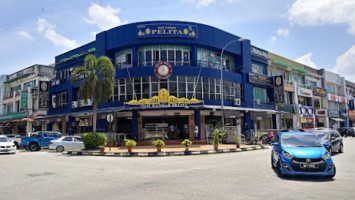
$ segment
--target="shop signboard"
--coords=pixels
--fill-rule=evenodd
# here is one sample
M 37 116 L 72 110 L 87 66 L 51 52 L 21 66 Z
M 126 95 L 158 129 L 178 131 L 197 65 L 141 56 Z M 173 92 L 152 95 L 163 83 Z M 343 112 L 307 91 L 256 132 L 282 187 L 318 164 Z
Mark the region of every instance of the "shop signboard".
M 299 112 L 301 117 L 306 118 L 313 118 L 314 116 L 314 108 L 310 106 L 299 106 Z
M 338 102 L 338 96 L 334 94 L 329 94 L 328 92 L 328 100 L 331 101 Z
M 198 36 L 198 28 L 196 25 L 184 24 L 162 24 L 156 23 L 158 24 L 142 24 L 137 26 L 137 36 L 138 38 L 157 37 L 178 37 L 193 38 L 197 38 Z
M 329 109 L 329 117 L 338 118 L 339 118 L 340 114 L 339 116 L 339 110 L 331 109 Z
M 20 105 L 22 105 L 19 107 L 23 108 L 27 108 L 28 98 L 28 93 L 21 93 L 21 101 Z
M 281 75 L 277 76 L 275 76 L 273 77 L 274 87 L 274 91 L 275 103 L 277 103 L 281 104 L 285 103 L 284 94 L 285 96 L 284 83 L 284 77 Z
M 195 98 L 190 99 L 184 98 L 178 98 L 172 95 L 169 95 L 169 92 L 165 89 L 161 89 L 159 92 L 158 96 L 153 96 L 153 97 L 149 99 L 133 100 L 124 103 L 124 107 L 127 108 L 159 108 L 176 107 L 197 106 L 201 106 L 205 103 L 204 102 L 203 100 L 199 100 Z
M 317 118 L 318 122 L 324 123 L 326 118 L 321 116 L 318 116 Z
M 315 96 L 326 97 L 327 96 L 327 92 L 326 89 L 325 89 L 318 87 L 314 87 L 313 90 L 313 95 Z
M 320 99 L 314 99 L 314 106 L 315 108 L 319 108 L 320 106 Z
M 348 114 L 349 118 L 355 119 L 355 110 L 348 110 Z
M 313 123 L 314 121 L 314 119 L 312 118 L 307 118 L 301 117 L 301 121 L 300 119 L 301 123 Z
M 297 114 L 297 107 L 292 105 L 281 105 L 277 107 L 280 109 L 278 110 L 282 111 L 287 112 L 291 114 Z
M 0 121 L 4 121 L 18 119 L 26 118 L 27 116 L 27 112 L 17 112 L 19 113 L 14 113 L 10 114 L 0 115 Z
M 272 82 L 271 78 L 266 76 L 267 75 L 253 73 L 249 73 L 249 82 L 252 83 L 262 85 L 267 85 L 272 86 Z
M 313 95 L 312 96 L 312 91 L 308 89 L 302 88 L 298 88 L 298 95 L 301 96 L 308 97 L 312 97 Z
M 49 91 L 49 85 L 48 83 L 50 82 L 44 81 L 40 81 L 39 84 L 39 108 L 42 109 L 47 109 L 48 107 Z
M 327 116 L 327 109 L 319 109 L 315 110 L 315 115 L 318 116 Z
M 344 96 L 339 96 L 338 99 L 340 103 L 346 103 L 346 97 Z

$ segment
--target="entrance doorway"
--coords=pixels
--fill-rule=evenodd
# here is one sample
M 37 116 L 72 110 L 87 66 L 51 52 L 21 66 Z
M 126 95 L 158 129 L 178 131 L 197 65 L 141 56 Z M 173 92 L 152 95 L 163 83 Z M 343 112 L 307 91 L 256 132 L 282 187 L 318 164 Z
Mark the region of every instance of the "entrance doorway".
M 164 117 L 142 117 L 142 131 L 143 139 L 145 140 L 158 139 L 156 138 L 173 140 L 176 139 L 188 139 L 189 137 L 189 125 L 188 116 L 168 116 Z

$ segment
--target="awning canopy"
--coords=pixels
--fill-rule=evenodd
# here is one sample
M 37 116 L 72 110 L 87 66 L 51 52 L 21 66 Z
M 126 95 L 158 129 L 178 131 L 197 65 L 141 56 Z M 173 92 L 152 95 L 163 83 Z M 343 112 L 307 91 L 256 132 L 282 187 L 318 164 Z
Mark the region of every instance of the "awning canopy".
M 331 118 L 332 120 L 339 121 L 345 121 L 343 119 L 339 118 Z
M 237 107 L 227 106 L 223 106 L 223 110 L 235 110 L 244 111 L 261 112 L 267 112 L 275 114 L 288 114 L 288 112 L 274 110 L 266 109 L 249 108 L 245 107 Z M 222 109 L 222 106 L 206 105 L 202 106 L 205 108 L 216 109 Z

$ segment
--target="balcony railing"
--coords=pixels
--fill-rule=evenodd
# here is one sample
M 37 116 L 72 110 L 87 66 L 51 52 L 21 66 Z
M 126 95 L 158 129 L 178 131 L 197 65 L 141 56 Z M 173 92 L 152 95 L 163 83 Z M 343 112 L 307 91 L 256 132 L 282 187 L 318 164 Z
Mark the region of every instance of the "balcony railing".
M 253 102 L 254 108 L 265 108 L 270 109 L 274 108 L 275 103 L 273 102 L 269 102 L 257 100 Z

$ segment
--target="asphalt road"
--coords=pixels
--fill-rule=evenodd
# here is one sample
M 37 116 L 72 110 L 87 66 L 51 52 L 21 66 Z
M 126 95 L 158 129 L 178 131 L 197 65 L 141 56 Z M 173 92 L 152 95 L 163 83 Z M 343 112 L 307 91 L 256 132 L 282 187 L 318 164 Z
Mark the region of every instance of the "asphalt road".
M 32 200 L 41 199 L 49 200 L 54 199 L 76 199 L 94 200 L 101 199 L 105 200 L 116 199 L 211 199 L 316 199 L 355 199 L 355 138 L 344 138 L 344 153 L 333 156 L 337 169 L 337 174 L 333 180 L 313 177 L 297 177 L 279 178 L 270 167 L 270 149 L 237 153 L 229 153 L 214 155 L 207 155 L 172 157 L 162 157 L 144 158 L 134 157 L 130 158 L 112 157 L 70 157 L 46 150 L 38 152 L 30 152 L 20 151 L 13 155 L 0 155 L 0 200 L 28 199 Z

